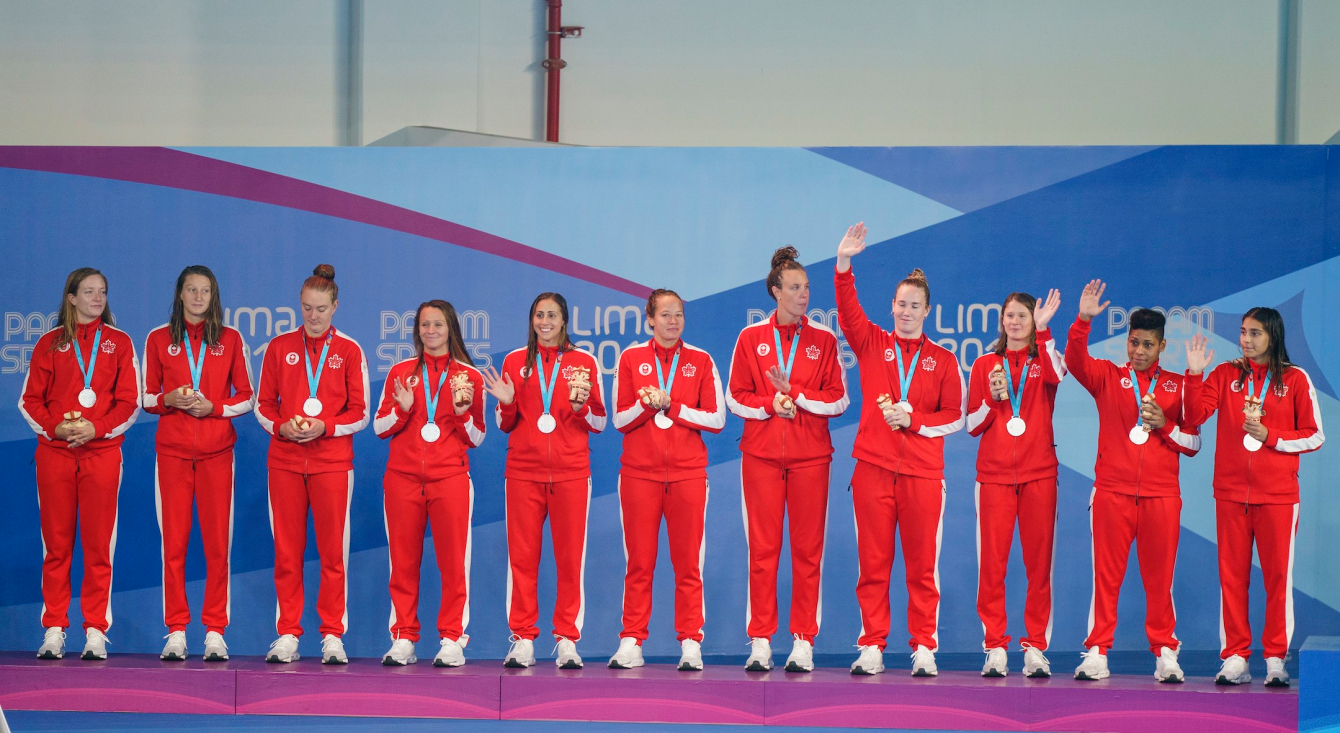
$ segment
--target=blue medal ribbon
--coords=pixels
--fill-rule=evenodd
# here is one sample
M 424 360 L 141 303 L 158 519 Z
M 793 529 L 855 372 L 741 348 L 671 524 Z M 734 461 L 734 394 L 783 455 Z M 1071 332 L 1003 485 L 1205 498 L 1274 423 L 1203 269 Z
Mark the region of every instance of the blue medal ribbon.
M 1007 383 L 1007 391 L 1011 405 L 1013 416 L 1017 418 L 1020 414 L 1023 394 L 1026 384 L 1031 358 L 1025 359 L 1017 391 L 1014 389 L 1008 356 L 1005 356 L 1002 361 Z
M 544 373 L 543 360 L 542 354 L 539 356 L 537 366 L 540 378 L 539 381 L 543 406 L 544 414 L 550 414 L 550 409 L 553 395 L 556 385 L 563 354 L 559 353 L 556 358 L 552 376 L 546 383 L 546 377 Z
M 77 336 L 71 341 L 80 370 L 84 377 L 84 389 L 91 389 L 91 383 L 98 355 L 102 332 L 101 325 L 96 332 L 92 347 L 92 351 L 86 368 L 79 344 Z
M 1271 375 L 1269 371 L 1266 372 L 1266 376 L 1259 394 L 1255 394 L 1254 387 L 1254 377 L 1249 369 L 1247 388 L 1247 395 L 1253 398 L 1263 406 L 1265 397 L 1267 393 L 1271 379 Z
M 1143 427 L 1142 403 L 1139 385 L 1136 373 L 1133 368 L 1128 368 L 1137 407 L 1137 427 Z M 1148 390 L 1148 395 L 1153 396 L 1156 384 L 1161 371 L 1156 369 L 1152 377 Z
M 193 390 L 199 391 L 200 387 L 206 348 L 203 337 L 200 355 L 198 362 L 195 357 L 189 334 L 183 334 L 183 340 L 185 349 L 187 354 L 191 377 Z
M 429 373 L 426 362 L 422 369 L 422 379 L 427 415 L 427 424 L 435 424 L 435 414 L 440 397 L 442 388 L 448 376 L 448 369 L 444 368 L 440 376 L 437 388 L 437 394 L 431 394 Z
M 681 349 L 676 348 L 675 353 L 670 368 L 670 375 L 668 383 L 662 371 L 661 359 L 653 352 L 654 359 L 657 375 L 659 389 L 666 394 L 669 395 L 673 386 L 681 353 Z
M 794 365 L 798 347 L 800 326 L 797 323 L 796 331 L 792 338 L 792 342 L 789 356 L 786 361 L 782 361 L 782 349 L 779 329 L 774 327 L 774 335 L 776 350 L 779 366 L 782 370 L 785 378 L 789 382 L 792 369 Z
M 910 370 L 909 368 L 904 375 L 904 364 L 900 345 L 895 341 L 893 348 L 895 354 L 898 372 L 900 392 L 899 402 L 907 402 L 914 373 L 919 361 L 920 346 L 911 359 Z
M 310 353 L 305 344 L 303 349 L 305 364 L 305 368 L 309 385 L 309 392 L 312 399 L 317 397 L 319 381 L 325 365 L 328 352 L 334 333 L 333 325 L 329 330 L 324 343 L 317 368 L 313 371 L 310 358 Z

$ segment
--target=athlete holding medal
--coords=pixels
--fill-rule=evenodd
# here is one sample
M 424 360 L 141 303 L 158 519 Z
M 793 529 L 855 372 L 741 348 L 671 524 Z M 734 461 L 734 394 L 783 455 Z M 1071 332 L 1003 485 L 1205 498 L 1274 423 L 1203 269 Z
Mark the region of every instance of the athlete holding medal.
M 151 331 L 146 339 L 142 402 L 145 411 L 159 416 L 156 431 L 155 491 L 162 542 L 164 622 L 170 632 L 160 658 L 179 661 L 187 658 L 186 626 L 192 620 L 186 593 L 185 565 L 191 530 L 193 504 L 199 520 L 206 567 L 205 596 L 200 618 L 206 628 L 204 660 L 225 661 L 229 655 L 223 636 L 230 619 L 230 557 L 233 521 L 236 432 L 232 420 L 252 412 L 254 395 L 249 350 L 239 330 L 223 325 L 223 309 L 217 280 L 209 268 L 195 264 L 184 269 L 178 277 L 168 323 Z
M 979 576 L 977 605 L 984 631 L 984 676 L 1004 676 L 1008 673 L 1007 650 L 1011 638 L 1007 633 L 1005 580 L 1016 521 L 1027 578 L 1027 597 L 1024 618 L 1026 631 L 1019 643 L 1024 652 L 1024 675 L 1032 677 L 1050 677 L 1050 665 L 1043 653 L 1048 648 L 1052 625 L 1052 578 L 1054 537 L 1057 518 L 1057 485 L 1058 467 L 1052 423 L 1056 391 L 1066 371 L 1048 325 L 1060 304 L 1060 292 L 1052 289 L 1044 302 L 1026 293 L 1010 293 L 1001 309 L 1000 334 L 993 351 L 976 359 L 971 370 L 967 420 L 968 434 L 981 437 L 977 457 L 976 502 Z
M 850 259 L 865 250 L 866 228 L 861 224 L 850 227 L 838 246 L 835 281 L 840 326 L 858 360 L 864 403 L 852 455 L 858 460 L 851 482 L 858 541 L 859 573 L 857 595 L 862 617 L 861 653 L 850 669 L 853 674 L 877 674 L 884 670 L 883 653 L 890 627 L 889 584 L 894 557 L 895 531 L 902 546 L 909 597 L 907 615 L 914 676 L 935 676 L 940 598 L 938 563 L 945 497 L 943 437 L 963 428 L 967 389 L 955 354 L 926 338 L 922 330 L 930 305 L 929 286 L 919 268 L 897 285 L 892 305 L 895 329 L 890 333 L 868 319 L 858 299 Z
M 80 267 L 67 277 L 56 326 L 35 343 L 18 408 L 39 439 L 35 456 L 41 538 L 43 543 L 41 624 L 47 629 L 37 656 L 46 659 L 62 659 L 71 593 L 70 573 L 77 527 L 84 562 L 81 601 L 86 639 L 82 659 L 106 659 L 107 631 L 112 622 L 110 599 L 119 492 L 122 478 L 122 436 L 139 414 L 139 367 L 131 338 L 117 327 L 107 301 L 107 281 L 97 269 Z
M 1125 576 L 1131 543 L 1135 542 L 1146 599 L 1146 631 L 1151 652 L 1157 656 L 1155 677 L 1159 682 L 1181 683 L 1184 676 L 1177 660 L 1180 643 L 1176 637 L 1172 587 L 1180 528 L 1181 501 L 1178 474 L 1179 455 L 1195 456 L 1201 446 L 1198 430 L 1184 412 L 1184 376 L 1162 370 L 1158 360 L 1166 345 L 1164 337 L 1165 317 L 1155 310 L 1139 309 L 1131 311 L 1126 346 L 1128 363 L 1120 367 L 1107 360 L 1090 356 L 1088 343 L 1092 320 L 1110 304 L 1102 299 L 1106 286 L 1100 279 L 1088 282 L 1081 296 L 1077 321 L 1070 327 L 1065 362 L 1071 375 L 1095 398 L 1099 419 L 1099 439 L 1094 486 L 1090 504 L 1093 556 L 1093 593 L 1085 657 L 1074 674 L 1077 680 L 1095 680 L 1109 677 L 1106 655 L 1114 640 L 1120 587 Z
M 353 488 L 353 434 L 366 427 L 370 418 L 367 364 L 360 344 L 331 324 L 339 302 L 333 267 L 320 264 L 301 289 L 302 329 L 274 337 L 267 347 L 261 371 L 255 413 L 262 427 L 272 435 L 267 459 L 270 511 L 275 544 L 275 577 L 278 607 L 276 628 L 280 636 L 272 645 L 266 661 L 283 663 L 297 660 L 303 605 L 303 559 L 309 506 L 322 570 L 318 602 L 323 664 L 347 664 L 341 637 L 347 630 L 348 517 Z
M 601 397 L 599 365 L 590 353 L 573 348 L 567 333 L 568 310 L 566 302 L 558 293 L 541 293 L 529 310 L 528 345 L 505 356 L 501 371 L 489 367 L 483 374 L 485 389 L 499 401 L 495 412 L 499 428 L 509 435 L 505 471 L 506 515 L 509 568 L 507 604 L 513 643 L 503 663 L 511 667 L 529 667 L 535 663 L 534 640 L 538 635 L 538 579 L 544 520 L 549 518 L 557 576 L 557 594 L 553 620 L 558 667 L 579 669 L 583 663 L 576 650 L 584 619 L 584 570 L 587 518 L 591 494 L 589 436 L 604 429 L 607 414 Z
M 820 629 L 822 601 L 822 569 L 833 449 L 828 421 L 844 412 L 850 401 L 837 336 L 822 323 L 808 319 L 809 280 L 794 248 L 785 246 L 774 253 L 765 286 L 777 305 L 773 315 L 740 331 L 731 361 L 727 406 L 746 422 L 740 442 L 742 499 L 748 554 L 748 597 L 746 627 L 752 645 L 745 669 L 764 670 L 773 668 L 770 640 L 778 629 L 777 575 L 786 524 L 791 549 L 791 599 L 788 628 L 794 642 L 784 667 L 790 672 L 810 672 L 813 668 L 813 642 Z
M 1273 308 L 1256 307 L 1242 317 L 1239 339 L 1242 358 L 1219 365 L 1202 381 L 1202 374 L 1214 357 L 1202 335 L 1187 343 L 1187 418 L 1198 425 L 1218 411 L 1213 489 L 1216 506 L 1217 551 L 1221 594 L 1220 621 L 1223 663 L 1215 681 L 1221 684 L 1243 684 L 1251 680 L 1247 665 L 1252 643 L 1248 603 L 1254 542 L 1264 580 L 1266 607 L 1262 646 L 1267 668 L 1266 686 L 1287 686 L 1291 681 L 1284 667 L 1294 626 L 1291 580 L 1299 510 L 1299 454 L 1317 450 L 1324 441 L 1320 405 L 1310 375 L 1289 361 L 1282 316 Z
M 701 432 L 719 433 L 726 424 L 726 407 L 716 366 L 708 353 L 683 342 L 684 304 L 675 291 L 658 289 L 648 297 L 646 312 L 652 340 L 623 350 L 614 381 L 615 408 L 614 425 L 623 435 L 618 491 L 627 568 L 624 581 L 622 630 L 619 649 L 608 662 L 611 668 L 641 667 L 644 663 L 641 645 L 647 638 L 652 608 L 652 589 L 661 522 L 664 517 L 675 580 L 675 627 L 681 648 L 680 670 L 702 670 L 703 613 L 702 563 L 705 551 L 704 530 L 709 489 L 707 479 L 708 456 Z
M 390 368 L 373 426 L 378 437 L 390 440 L 389 455 L 383 480 L 385 520 L 390 564 L 390 632 L 394 643 L 383 657 L 383 664 L 393 666 L 415 663 L 420 627 L 418 612 L 420 571 L 426 527 L 431 523 L 434 548 L 441 579 L 441 603 L 437 624 L 440 646 L 433 665 L 451 667 L 463 665 L 469 615 L 469 574 L 474 493 L 468 451 L 479 446 L 486 435 L 484 381 L 465 348 L 455 308 L 443 299 L 424 302 L 416 310 L 414 341 L 416 356 Z

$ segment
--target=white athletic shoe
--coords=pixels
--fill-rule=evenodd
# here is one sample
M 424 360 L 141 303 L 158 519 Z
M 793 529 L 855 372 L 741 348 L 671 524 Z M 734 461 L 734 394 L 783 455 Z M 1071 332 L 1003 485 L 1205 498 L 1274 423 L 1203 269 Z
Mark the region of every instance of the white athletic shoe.
M 796 635 L 793 644 L 793 648 L 786 661 L 785 672 L 811 672 L 814 668 L 812 643 L 803 639 Z
M 1155 680 L 1165 683 L 1181 683 L 1184 679 L 1184 674 L 1178 663 L 1178 651 L 1168 647 L 1162 647 L 1156 662 Z
M 875 645 L 858 646 L 860 650 L 858 658 L 851 666 L 851 674 L 856 675 L 873 675 L 881 673 L 885 670 L 883 659 L 883 650 Z
M 453 640 L 443 637 L 440 641 L 441 647 L 433 662 L 434 667 L 456 667 L 463 666 L 466 661 L 460 640 Z M 462 639 L 467 638 L 462 635 Z
M 1008 665 L 1006 649 L 997 647 L 986 651 L 986 658 L 982 672 L 982 677 L 1005 677 L 1008 673 Z
M 514 635 L 510 638 L 511 646 L 504 660 L 504 666 L 514 668 L 525 668 L 534 666 L 536 660 L 534 655 L 533 640 L 520 638 Z
M 1024 647 L 1024 663 L 1023 672 L 1026 677 L 1033 678 L 1049 678 L 1051 675 L 1049 661 L 1041 651 L 1031 646 Z
M 563 637 L 559 637 L 554 651 L 556 654 L 555 664 L 561 669 L 583 669 L 583 659 L 578 655 L 575 642 L 569 639 Z
M 341 638 L 327 633 L 322 640 L 322 664 L 348 664 L 348 659 Z
M 704 666 L 702 656 L 700 643 L 692 639 L 686 639 L 681 642 L 681 657 L 677 667 L 681 671 L 701 671 Z
M 609 659 L 608 667 L 615 669 L 628 669 L 645 666 L 642 650 L 636 638 L 628 637 L 622 637 L 617 652 Z
M 269 652 L 265 660 L 270 663 L 288 663 L 298 661 L 300 657 L 298 650 L 298 637 L 291 634 L 280 635 L 276 641 L 271 644 Z
M 1266 657 L 1267 671 L 1265 685 L 1271 687 L 1286 687 L 1290 685 L 1290 678 L 1285 667 L 1285 659 L 1278 657 Z
M 45 630 L 44 637 L 44 641 L 37 653 L 37 657 L 41 659 L 61 659 L 64 655 L 64 643 L 66 636 L 63 628 L 59 627 L 50 627 Z
M 212 631 L 206 633 L 205 642 L 204 661 L 210 662 L 221 661 L 227 661 L 229 657 L 228 648 L 221 633 Z
M 170 632 L 166 637 L 167 641 L 160 655 L 160 659 L 167 661 L 184 661 L 187 657 L 187 645 L 185 631 Z
M 916 651 L 912 653 L 912 676 L 919 677 L 925 677 L 938 676 L 938 671 L 935 660 L 935 655 L 933 651 L 923 645 L 918 645 Z
M 1106 655 L 1101 654 L 1099 646 L 1090 647 L 1088 651 L 1081 654 L 1083 660 L 1074 673 L 1074 679 L 1090 681 L 1106 679 L 1110 676 Z
M 1247 660 L 1239 655 L 1233 655 L 1223 660 L 1221 667 L 1215 679 L 1217 685 L 1238 685 L 1247 683 L 1251 681 Z
M 81 658 L 85 660 L 104 660 L 108 657 L 106 647 L 110 642 L 103 632 L 95 628 L 89 628 L 86 632 L 86 643 Z
M 403 666 L 418 663 L 414 641 L 403 638 L 393 639 L 393 644 L 383 657 L 382 662 L 383 666 Z
M 772 653 L 769 638 L 750 638 L 751 652 L 745 664 L 746 671 L 768 671 L 772 669 L 773 665 Z

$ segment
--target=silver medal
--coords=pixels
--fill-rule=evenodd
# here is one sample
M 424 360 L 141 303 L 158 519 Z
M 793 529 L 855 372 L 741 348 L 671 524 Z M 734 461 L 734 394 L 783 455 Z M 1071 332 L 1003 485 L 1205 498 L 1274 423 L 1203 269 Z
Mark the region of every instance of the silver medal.
M 1026 424 L 1024 420 L 1018 416 L 1014 416 L 1007 421 L 1006 426 L 1006 430 L 1011 436 L 1018 437 L 1024 434 L 1026 430 Z
M 318 417 L 321 413 L 323 406 L 320 400 L 315 397 L 309 397 L 303 404 L 303 410 L 304 414 L 310 417 Z
M 97 398 L 96 393 L 90 388 L 83 388 L 78 395 L 78 401 L 81 406 L 85 408 L 91 408 L 95 405 Z
M 1131 442 L 1137 445 L 1143 445 L 1149 440 L 1149 433 L 1145 431 L 1142 427 L 1137 425 L 1130 430 L 1129 437 Z
M 673 420 L 663 412 L 658 412 L 654 418 L 654 422 L 657 427 L 661 429 L 669 429 L 673 424 Z
M 434 423 L 426 423 L 421 429 L 420 434 L 422 439 L 429 443 L 433 443 L 440 439 L 441 433 L 440 427 Z
M 1245 434 L 1243 440 L 1243 444 L 1246 450 L 1253 452 L 1259 451 L 1263 447 L 1263 443 L 1249 434 Z
M 553 432 L 556 428 L 556 420 L 550 413 L 544 413 L 537 419 L 537 428 L 543 433 L 548 434 Z

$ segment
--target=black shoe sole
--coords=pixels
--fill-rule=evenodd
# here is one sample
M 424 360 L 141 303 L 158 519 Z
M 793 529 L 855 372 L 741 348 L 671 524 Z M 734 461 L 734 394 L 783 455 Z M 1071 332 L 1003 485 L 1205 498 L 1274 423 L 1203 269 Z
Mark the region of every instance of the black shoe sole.
M 1291 685 L 1290 681 L 1284 680 L 1272 680 L 1265 682 L 1265 687 L 1288 687 Z
M 990 670 L 992 671 L 982 673 L 982 676 L 986 678 L 1002 678 L 1006 677 L 1006 673 L 1001 672 L 994 670 Z
M 323 665 L 347 665 L 349 661 L 345 660 L 329 659 L 331 660 L 323 659 L 322 662 Z
M 758 662 L 754 662 L 745 667 L 746 671 L 765 672 L 770 671 L 771 667 L 765 667 L 762 663 Z
M 1235 681 L 1228 678 L 1227 677 L 1217 676 L 1215 680 L 1215 685 L 1226 686 L 1237 686 L 1242 684 L 1245 682 L 1250 682 L 1250 680 L 1240 681 Z
M 63 654 L 59 655 L 51 652 L 45 652 L 37 655 L 37 659 L 54 660 L 58 660 L 63 658 Z
M 934 677 L 938 676 L 938 672 L 934 673 L 923 670 L 917 670 L 913 672 L 911 676 L 916 677 Z
M 211 654 L 202 658 L 207 662 L 220 662 L 227 661 L 229 657 L 216 654 Z
M 83 653 L 80 658 L 87 661 L 105 661 L 106 657 L 99 657 L 91 653 Z
M 1178 676 L 1172 676 L 1158 681 L 1162 684 L 1180 684 L 1184 682 L 1183 678 Z
M 1047 672 L 1039 671 L 1034 672 L 1026 675 L 1027 678 L 1034 679 L 1043 679 L 1050 678 L 1051 674 Z
M 804 668 L 793 662 L 789 662 L 785 667 L 785 671 L 791 673 L 807 673 L 813 670 Z
M 451 665 L 440 661 L 435 659 L 433 662 L 433 666 L 441 668 L 451 668 L 458 667 L 464 665 Z
M 691 665 L 687 664 L 682 664 L 677 667 L 678 671 L 702 671 L 703 667 L 695 667 Z
M 558 668 L 563 669 L 567 669 L 571 670 L 576 669 L 583 669 L 583 664 L 570 661 L 565 663 Z
M 509 659 L 504 661 L 504 667 L 511 668 L 526 668 L 529 666 L 515 660 Z
M 383 658 L 382 663 L 383 666 L 406 666 L 407 663 L 403 663 L 395 660 L 389 656 Z
M 851 675 L 868 676 L 872 676 L 880 673 L 879 672 L 871 671 L 867 671 L 862 667 L 856 667 L 851 670 Z
M 1081 674 L 1076 674 L 1075 679 L 1078 681 L 1100 681 L 1105 678 L 1092 677 L 1086 674 L 1080 673 Z

